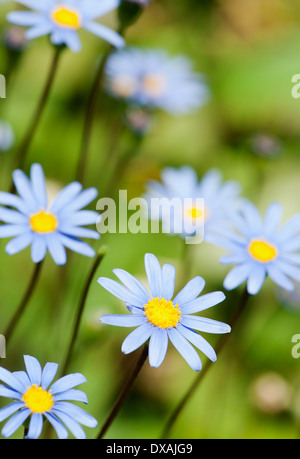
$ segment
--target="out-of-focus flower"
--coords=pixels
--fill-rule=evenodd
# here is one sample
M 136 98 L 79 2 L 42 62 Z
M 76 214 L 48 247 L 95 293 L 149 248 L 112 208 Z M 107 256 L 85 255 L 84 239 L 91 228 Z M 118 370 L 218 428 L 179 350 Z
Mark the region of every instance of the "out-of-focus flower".
M 14 171 L 13 176 L 14 183 L 19 196 L 4 192 L 0 192 L 0 204 L 15 208 L 16 210 L 5 207 L 0 207 L 0 219 L 7 224 L 0 225 L 0 238 L 14 237 L 6 246 L 6 253 L 12 255 L 31 245 L 31 255 L 33 262 L 37 263 L 43 260 L 48 250 L 56 264 L 61 265 L 65 264 L 67 259 L 65 247 L 88 257 L 93 257 L 96 251 L 78 238 L 90 238 L 97 239 L 101 236 L 97 231 L 81 227 L 85 225 L 95 224 L 100 215 L 96 212 L 82 209 L 97 197 L 97 191 L 94 187 L 82 191 L 82 185 L 77 182 L 71 183 L 60 192 L 49 207 L 43 170 L 39 164 L 32 164 L 31 173 L 30 179 L 20 170 Z
M 250 145 L 253 152 L 258 156 L 266 158 L 270 158 L 270 159 L 278 157 L 282 152 L 282 143 L 280 139 L 270 134 L 264 133 L 260 133 L 253 135 L 250 139 Z
M 162 182 L 153 181 L 148 181 L 146 185 L 146 193 L 143 197 L 147 200 L 150 216 L 153 218 L 156 214 L 163 221 L 170 218 L 170 213 L 167 206 L 165 210 L 161 200 L 166 199 L 170 201 L 178 198 L 180 207 L 179 212 L 174 212 L 171 216 L 171 225 L 174 219 L 174 232 L 182 230 L 181 237 L 192 236 L 194 231 L 201 232 L 205 240 L 209 242 L 212 234 L 219 232 L 220 228 L 227 227 L 232 223 L 229 219 L 229 215 L 236 207 L 240 201 L 239 195 L 240 191 L 240 185 L 234 181 L 230 181 L 222 183 L 222 177 L 220 171 L 213 169 L 207 172 L 199 182 L 196 171 L 192 168 L 188 166 L 184 166 L 178 169 L 168 167 L 162 170 L 161 176 Z M 197 200 L 203 200 L 201 207 Z
M 18 26 L 10 26 L 12 27 L 8 27 L 4 34 L 3 41 L 6 47 L 12 51 L 18 53 L 22 51 L 23 51 L 27 44 L 27 40 L 25 36 L 25 33 L 23 28 Z
M 125 125 L 132 131 L 139 135 L 143 136 L 149 131 L 152 126 L 153 118 L 149 112 L 141 108 L 131 108 L 126 112 L 124 121 Z
M 136 48 L 130 48 L 113 53 L 109 58 L 106 67 L 106 87 L 108 92 L 116 98 L 125 100 L 138 106 L 162 109 L 172 114 L 177 115 L 190 113 L 196 110 L 207 102 L 209 91 L 202 75 L 193 72 L 190 60 L 184 56 L 171 57 L 163 50 L 144 50 Z
M 50 422 L 60 439 L 68 439 L 68 432 L 66 426 L 77 439 L 85 439 L 86 435 L 80 424 L 94 429 L 97 425 L 97 420 L 81 408 L 68 401 L 88 403 L 86 395 L 83 391 L 73 388 L 88 381 L 81 373 L 71 374 L 60 378 L 50 386 L 56 374 L 58 368 L 58 364 L 48 362 L 43 369 L 37 359 L 25 354 L 24 359 L 26 371 L 11 372 L 0 366 L 0 380 L 6 385 L 0 385 L 0 396 L 16 400 L 0 410 L 0 423 L 10 417 L 2 429 L 1 434 L 5 437 L 10 437 L 30 417 L 29 426 L 25 439 L 37 439 L 41 435 L 43 426 L 43 416 Z
M 120 4 L 120 0 L 103 0 L 99 2 L 98 0 L 45 0 L 41 2 L 34 0 L 18 0 L 18 3 L 30 8 L 35 11 L 16 11 L 8 13 L 7 20 L 12 23 L 22 26 L 31 27 L 26 33 L 26 39 L 31 39 L 50 34 L 53 45 L 65 45 L 75 52 L 81 51 L 81 43 L 78 35 L 78 31 L 83 28 L 103 39 L 107 41 L 116 47 L 121 47 L 125 44 L 124 40 L 118 33 L 106 26 L 94 21 L 98 18 L 117 8 Z
M 124 4 L 125 3 L 131 3 L 136 4 L 142 7 L 146 6 L 153 0 L 122 0 Z
M 263 221 L 257 209 L 252 203 L 245 201 L 242 206 L 241 212 L 232 215 L 232 219 L 238 232 L 228 230 L 225 236 L 214 236 L 214 243 L 232 252 L 223 256 L 220 260 L 222 264 L 237 264 L 224 279 L 224 287 L 229 290 L 234 289 L 247 280 L 248 293 L 254 295 L 258 293 L 262 286 L 267 275 L 278 285 L 284 289 L 290 291 L 294 290 L 294 285 L 291 279 L 300 281 L 300 237 L 300 213 L 294 216 L 279 229 L 282 213 L 282 206 L 277 202 L 270 204 Z
M 267 373 L 258 377 L 253 383 L 250 389 L 250 397 L 257 408 L 268 414 L 278 414 L 288 409 L 291 402 L 291 388 L 285 379 L 280 375 L 276 373 Z
M 13 130 L 10 124 L 11 123 L 5 122 L 7 121 L 0 120 L 0 152 L 4 152 L 8 150 L 13 146 L 15 138 Z
M 214 292 L 198 297 L 205 285 L 205 280 L 198 276 L 191 280 L 173 299 L 175 284 L 175 267 L 169 264 L 165 264 L 161 267 L 156 257 L 151 254 L 145 254 L 145 265 L 150 293 L 137 279 L 124 270 L 114 269 L 114 273 L 124 285 L 108 278 L 99 278 L 98 283 L 115 296 L 124 301 L 131 315 L 103 315 L 100 320 L 106 324 L 123 327 L 137 327 L 125 340 L 122 345 L 122 351 L 126 354 L 133 352 L 150 338 L 149 347 L 149 361 L 151 367 L 160 367 L 166 355 L 169 339 L 194 371 L 200 371 L 202 367 L 200 358 L 191 343 L 213 361 L 217 358 L 215 352 L 209 343 L 194 330 L 206 333 L 221 334 L 230 333 L 230 327 L 226 324 L 210 319 L 197 316 L 192 314 L 205 310 L 223 301 L 225 297 L 224 292 Z

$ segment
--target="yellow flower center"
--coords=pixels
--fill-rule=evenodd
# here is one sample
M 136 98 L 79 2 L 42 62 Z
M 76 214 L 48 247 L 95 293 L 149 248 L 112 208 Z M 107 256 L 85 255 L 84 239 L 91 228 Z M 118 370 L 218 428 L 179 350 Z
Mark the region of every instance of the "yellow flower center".
M 125 98 L 132 96 L 135 92 L 137 88 L 137 82 L 134 78 L 129 76 L 123 75 L 124 76 L 119 76 L 113 79 L 110 85 L 111 91 L 118 96 Z
M 60 26 L 71 29 L 79 29 L 81 26 L 81 15 L 79 11 L 75 9 L 67 7 L 63 5 L 60 5 L 57 7 L 52 11 L 51 16 L 55 23 L 59 25 Z
M 158 327 L 168 329 L 166 328 L 176 327 L 181 317 L 181 312 L 177 303 L 175 306 L 172 301 L 169 301 L 164 298 L 154 298 L 149 300 L 147 305 L 144 305 L 145 314 L 148 319 L 153 325 Z
M 57 225 L 57 220 L 55 216 L 49 213 L 42 211 L 38 212 L 40 213 L 35 214 L 30 217 L 30 226 L 34 232 L 43 233 L 55 232 Z
M 277 247 L 269 243 L 262 239 L 254 239 L 256 240 L 252 240 L 248 248 L 248 250 L 251 256 L 255 259 L 263 263 L 266 263 L 272 261 L 277 256 L 278 252 Z
M 143 88 L 146 93 L 152 97 L 160 97 L 164 92 L 166 88 L 167 83 L 165 78 L 161 75 L 149 74 L 150 75 L 146 75 L 143 79 Z
M 184 211 L 185 217 L 186 217 L 194 222 L 201 221 L 205 222 L 207 220 L 208 216 L 208 209 L 203 206 L 204 207 L 200 207 L 192 206 L 194 207 L 189 207 L 184 209 Z
M 41 387 L 35 384 L 30 387 L 22 397 L 25 404 L 30 409 L 32 413 L 43 413 L 49 411 L 52 407 L 54 403 L 52 395 Z

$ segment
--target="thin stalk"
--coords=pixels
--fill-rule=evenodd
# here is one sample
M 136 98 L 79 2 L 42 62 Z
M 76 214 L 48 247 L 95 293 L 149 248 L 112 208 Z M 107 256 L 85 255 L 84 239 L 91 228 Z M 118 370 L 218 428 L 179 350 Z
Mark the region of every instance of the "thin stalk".
M 4 334 L 6 341 L 7 346 L 15 329 L 21 319 L 30 300 L 37 284 L 41 269 L 43 262 L 41 262 L 36 264 L 34 271 L 29 284 L 25 293 L 15 313 L 5 331 Z
M 29 149 L 39 124 L 51 91 L 58 66 L 59 58 L 63 49 L 59 46 L 55 48 L 53 57 L 48 74 L 47 79 L 37 106 L 32 119 L 27 130 L 19 148 L 16 157 L 15 162 L 17 168 L 23 168 L 26 158 Z
M 144 347 L 142 352 L 135 366 L 133 371 L 129 377 L 124 387 L 116 401 L 108 417 L 100 431 L 99 435 L 98 435 L 97 439 L 102 439 L 111 425 L 114 420 L 117 416 L 132 387 L 140 372 L 148 356 L 148 346 L 147 343 Z
M 69 365 L 71 360 L 75 344 L 77 339 L 80 326 L 89 290 L 95 274 L 105 255 L 105 251 L 101 248 L 94 262 L 86 280 L 79 303 L 78 307 L 74 326 L 67 352 L 64 364 L 62 368 L 62 375 L 66 374 Z
M 170 416 L 162 432 L 161 439 L 167 439 L 171 429 L 177 419 L 185 406 L 195 392 L 209 370 L 212 366 L 212 361 L 208 361 L 206 365 L 195 379 L 192 384 L 173 411 Z M 236 308 L 231 320 L 230 325 L 232 329 L 234 328 L 244 310 L 250 296 L 248 292 L 246 287 Z M 228 339 L 232 335 L 227 334 L 222 336 L 217 345 L 215 350 L 218 355 L 224 347 Z

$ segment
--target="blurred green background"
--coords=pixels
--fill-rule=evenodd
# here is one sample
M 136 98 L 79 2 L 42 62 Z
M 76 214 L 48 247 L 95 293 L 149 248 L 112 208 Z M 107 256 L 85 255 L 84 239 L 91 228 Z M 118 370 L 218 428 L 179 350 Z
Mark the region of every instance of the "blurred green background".
M 276 200 L 283 204 L 285 219 L 299 211 L 300 181 L 300 101 L 292 98 L 292 75 L 300 73 L 300 5 L 293 0 L 154 0 L 125 36 L 128 44 L 146 47 L 165 48 L 172 54 L 186 54 L 194 61 L 194 69 L 206 75 L 211 91 L 211 101 L 195 115 L 173 117 L 163 112 L 156 114 L 153 127 L 143 141 L 139 154 L 127 164 L 118 187 L 128 190 L 129 198 L 142 195 L 146 179 L 159 177 L 161 167 L 188 164 L 196 169 L 200 177 L 211 167 L 220 168 L 225 180 L 234 179 L 241 183 L 244 196 L 250 198 L 263 213 L 269 203 Z M 172 429 L 172 438 L 297 438 L 300 433 L 300 360 L 292 357 L 292 336 L 300 333 L 300 287 L 293 302 L 281 292 L 268 280 L 259 294 L 251 299 L 239 325 L 233 331 L 228 344 Z M 141 279 L 145 279 L 143 259 L 146 252 L 152 252 L 163 262 L 172 262 L 178 269 L 178 285 L 184 273 L 182 260 L 183 242 L 178 238 L 165 235 L 112 234 L 104 236 L 101 242 L 108 246 L 108 252 L 91 285 L 79 338 L 70 371 L 83 373 L 88 379 L 85 389 L 89 399 L 88 411 L 103 423 L 122 383 L 139 353 L 125 356 L 120 352 L 121 343 L 129 331 L 99 324 L 99 317 L 106 312 L 124 313 L 125 306 L 97 284 L 96 279 L 101 275 L 112 277 L 112 268 L 123 268 Z M 29 171 L 32 162 L 41 162 L 53 193 L 74 179 L 79 152 L 85 104 L 97 61 L 106 48 L 105 43 L 88 33 L 82 32 L 83 51 L 78 54 L 67 51 L 63 54 L 51 96 L 27 159 L 25 171 Z M 23 369 L 23 354 L 34 355 L 43 365 L 48 361 L 63 362 L 82 288 L 92 261 L 70 253 L 66 267 L 57 267 L 48 256 L 39 284 L 1 364 L 11 371 Z M 119 416 L 105 438 L 158 438 L 169 414 L 196 376 L 170 343 L 166 359 L 159 369 L 152 369 L 146 364 Z M 16 135 L 16 144 L 20 143 L 44 83 L 53 52 L 46 37 L 28 44 L 9 80 L 7 100 L 0 100 L 0 118 L 11 122 Z M 5 255 L 5 242 L 0 240 L 0 334 L 12 316 L 29 281 L 33 267 L 29 249 L 12 257 Z M 105 157 L 111 146 L 116 104 L 101 94 L 93 132 L 86 186 L 96 186 L 100 191 L 107 176 Z M 192 275 L 200 275 L 206 279 L 206 291 L 219 290 L 229 268 L 219 265 L 220 249 L 202 243 L 193 253 Z M 208 317 L 229 321 L 242 290 L 227 293 L 227 301 L 208 311 Z M 10 179 L 15 148 L 0 156 L 0 188 L 6 190 Z M 11 2 L 0 6 L 0 25 L 2 32 L 8 27 L 4 15 L 16 6 Z M 8 67 L 7 51 L 3 45 L 0 49 L 0 74 L 6 75 Z M 131 140 L 129 133 L 125 133 L 118 148 L 126 150 Z M 106 18 L 106 23 L 115 27 L 117 18 L 113 14 Z M 94 438 L 97 431 L 86 429 L 88 438 Z M 207 339 L 214 345 L 219 337 L 207 335 Z M 22 437 L 22 428 L 14 437 Z

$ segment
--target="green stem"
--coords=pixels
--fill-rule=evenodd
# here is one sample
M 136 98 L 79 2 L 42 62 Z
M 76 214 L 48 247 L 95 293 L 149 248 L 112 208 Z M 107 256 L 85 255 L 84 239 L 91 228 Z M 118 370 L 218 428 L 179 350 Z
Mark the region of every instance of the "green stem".
M 45 107 L 48 100 L 57 70 L 58 66 L 59 58 L 61 54 L 63 48 L 59 46 L 55 48 L 54 54 L 48 75 L 46 82 L 36 109 L 27 131 L 19 148 L 15 160 L 16 168 L 23 168 L 26 158 L 29 149 L 33 139 L 38 127 L 40 121 Z
M 116 401 L 111 411 L 99 433 L 97 439 L 102 439 L 111 425 L 114 420 L 117 416 L 125 400 L 140 372 L 148 356 L 148 346 L 147 343 L 144 347 L 142 352 L 135 366 L 124 387 Z
M 43 262 L 41 262 L 36 264 L 34 271 L 27 289 L 22 299 L 20 304 L 6 329 L 4 334 L 6 341 L 7 346 L 15 329 L 21 319 L 30 300 L 37 284 L 41 269 Z
M 62 375 L 66 374 L 68 368 L 71 360 L 75 344 L 77 339 L 80 326 L 89 290 L 95 274 L 104 257 L 106 253 L 104 248 L 102 247 L 98 253 L 87 278 L 85 283 L 79 303 L 77 312 L 74 326 L 70 341 L 62 370 Z
M 177 419 L 185 406 L 188 402 L 202 381 L 209 370 L 212 366 L 212 361 L 208 361 L 206 365 L 195 379 L 194 381 L 175 408 L 171 414 L 162 432 L 161 439 L 165 439 L 168 438 L 171 429 Z M 241 315 L 244 310 L 250 296 L 248 292 L 246 287 L 230 322 L 230 325 L 232 329 L 234 328 Z M 218 355 L 223 348 L 231 335 L 227 334 L 222 336 L 217 345 L 215 350 Z

